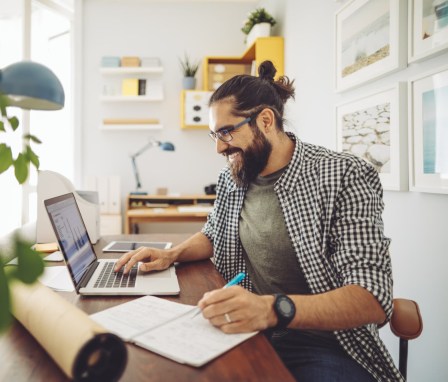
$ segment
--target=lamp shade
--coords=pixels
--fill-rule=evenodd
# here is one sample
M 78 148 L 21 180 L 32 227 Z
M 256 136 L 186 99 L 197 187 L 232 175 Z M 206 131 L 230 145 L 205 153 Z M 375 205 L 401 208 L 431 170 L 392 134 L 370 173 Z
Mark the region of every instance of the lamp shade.
M 160 148 L 164 151 L 175 151 L 175 147 L 172 143 L 167 141 L 168 142 L 161 142 L 160 144 Z
M 4 94 L 8 101 L 8 105 L 19 107 L 23 109 L 46 110 L 57 110 L 63 108 L 65 100 L 65 94 L 61 83 L 55 74 L 48 68 L 41 64 L 29 61 L 23 61 L 8 66 L 0 71 L 0 92 Z

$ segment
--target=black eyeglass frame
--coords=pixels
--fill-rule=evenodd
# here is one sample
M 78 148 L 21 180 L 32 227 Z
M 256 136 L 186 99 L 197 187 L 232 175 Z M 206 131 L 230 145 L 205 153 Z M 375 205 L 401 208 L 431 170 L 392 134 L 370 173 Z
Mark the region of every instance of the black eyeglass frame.
M 255 119 L 262 110 L 260 110 L 250 116 L 246 118 L 242 121 L 232 126 L 224 127 L 220 129 L 216 132 L 211 131 L 209 134 L 210 138 L 216 143 L 219 138 L 221 141 L 226 143 L 231 141 L 234 137 L 230 133 L 241 127 Z

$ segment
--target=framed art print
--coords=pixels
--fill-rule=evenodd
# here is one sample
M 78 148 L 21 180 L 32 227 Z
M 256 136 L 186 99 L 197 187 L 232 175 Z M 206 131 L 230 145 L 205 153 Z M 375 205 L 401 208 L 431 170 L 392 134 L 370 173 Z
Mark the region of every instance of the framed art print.
M 336 106 L 337 128 L 337 147 L 339 151 L 351 153 L 369 162 L 378 171 L 384 190 L 390 190 L 403 191 L 408 189 L 407 146 L 407 133 L 406 125 L 407 121 L 406 104 L 406 83 L 400 83 L 395 86 L 381 90 L 350 102 Z
M 342 91 L 357 86 L 406 66 L 406 0 L 352 0 L 336 13 L 336 91 Z
M 448 0 L 409 0 L 409 55 L 409 62 L 416 61 L 433 56 L 442 52 L 448 48 Z
M 410 176 L 410 189 L 416 191 L 439 193 L 448 193 L 448 66 L 413 80 L 409 80 L 409 104 L 411 105 L 409 131 L 410 143 L 409 147 L 411 167 Z

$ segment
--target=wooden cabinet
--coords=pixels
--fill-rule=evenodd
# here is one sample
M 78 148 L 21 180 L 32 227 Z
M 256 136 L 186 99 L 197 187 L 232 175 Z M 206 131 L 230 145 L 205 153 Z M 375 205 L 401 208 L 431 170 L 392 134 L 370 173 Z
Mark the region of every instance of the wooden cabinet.
M 256 75 L 260 63 L 266 60 L 271 60 L 275 66 L 277 70 L 276 78 L 284 74 L 284 41 L 283 37 L 265 37 L 259 38 L 239 57 L 205 57 L 203 63 L 203 89 L 209 91 L 213 91 L 228 79 L 238 74 L 249 74 Z
M 147 130 L 162 129 L 159 119 L 155 117 L 147 115 L 147 103 L 159 102 L 164 100 L 162 80 L 163 67 L 158 66 L 154 67 L 103 67 L 99 70 L 102 76 L 102 95 L 99 97 L 103 107 L 103 119 L 100 128 L 103 130 Z M 134 95 L 123 95 L 123 82 L 129 80 L 136 81 L 139 87 L 144 86 L 143 91 L 144 95 L 138 95 L 141 89 Z

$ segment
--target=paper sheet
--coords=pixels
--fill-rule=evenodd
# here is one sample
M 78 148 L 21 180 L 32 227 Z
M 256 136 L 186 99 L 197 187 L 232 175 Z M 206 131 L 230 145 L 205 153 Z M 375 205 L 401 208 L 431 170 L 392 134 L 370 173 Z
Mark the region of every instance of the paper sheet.
M 44 272 L 39 278 L 39 282 L 48 287 L 54 290 L 61 291 L 74 291 L 74 286 L 69 274 L 68 270 L 66 266 L 53 266 L 51 267 L 45 267 Z

